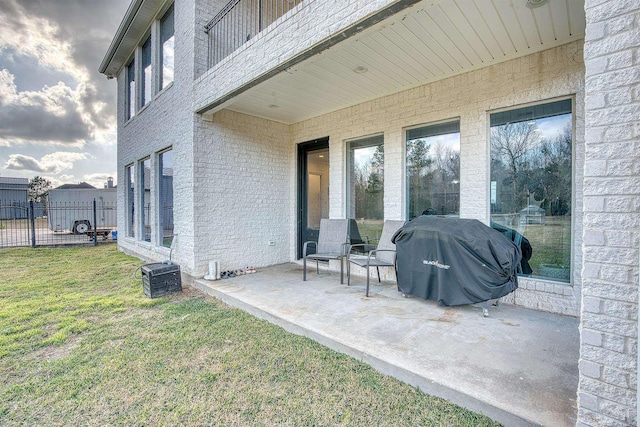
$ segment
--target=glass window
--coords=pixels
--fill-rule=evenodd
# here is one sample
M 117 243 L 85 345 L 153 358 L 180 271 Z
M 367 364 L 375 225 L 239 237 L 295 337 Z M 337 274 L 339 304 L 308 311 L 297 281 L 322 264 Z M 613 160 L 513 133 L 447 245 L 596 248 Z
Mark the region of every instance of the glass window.
M 348 211 L 348 218 L 356 221 L 350 221 L 350 234 L 352 243 L 360 243 L 380 239 L 384 217 L 384 137 L 380 135 L 348 142 L 348 169 L 349 173 L 347 179 Z
M 406 172 L 407 194 L 407 218 L 411 219 L 422 214 L 459 216 L 460 172 L 460 129 L 459 120 L 406 130 Z
M 174 233 L 173 206 L 173 151 L 169 150 L 159 154 L 159 167 L 158 165 L 160 179 L 159 196 L 159 211 L 162 241 L 161 246 L 170 247 L 173 239 Z
M 145 105 L 151 100 L 152 80 L 151 51 L 151 37 L 149 37 L 143 45 L 141 55 L 141 75 L 140 94 L 141 106 Z
M 500 230 L 521 246 L 523 256 L 520 274 L 565 282 L 570 282 L 571 240 L 572 167 L 572 100 L 560 101 L 491 114 L 491 176 L 490 198 L 492 227 Z
M 127 188 L 126 201 L 125 205 L 127 206 L 126 214 L 127 236 L 131 237 L 135 237 L 135 215 L 134 217 L 135 209 L 135 204 L 134 191 L 135 179 L 134 166 L 130 165 L 125 168 L 125 176 L 126 182 L 125 187 Z
M 142 208 L 140 211 L 140 222 L 142 231 L 141 236 L 142 240 L 149 242 L 151 241 L 150 214 L 151 190 L 150 159 L 147 159 L 140 162 L 139 196 L 140 204 Z
M 161 62 L 160 67 L 160 82 L 159 89 L 161 90 L 167 87 L 169 83 L 173 82 L 174 76 L 174 7 L 173 4 L 161 19 L 160 28 L 160 53 L 159 57 Z
M 126 88 L 127 92 L 126 121 L 135 116 L 135 96 L 136 92 L 135 85 L 135 62 L 136 61 L 132 60 L 127 67 L 127 84 Z

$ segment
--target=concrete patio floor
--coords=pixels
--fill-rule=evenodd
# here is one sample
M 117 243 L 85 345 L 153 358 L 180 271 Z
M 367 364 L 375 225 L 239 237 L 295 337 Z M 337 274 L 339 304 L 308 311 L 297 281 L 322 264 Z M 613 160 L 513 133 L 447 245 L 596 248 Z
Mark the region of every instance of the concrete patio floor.
M 393 376 L 430 394 L 442 397 L 469 409 L 482 413 L 507 426 L 538 425 L 559 427 L 575 425 L 579 346 L 578 319 L 541 312 L 504 304 L 489 309 L 490 317 L 484 318 L 479 306 L 439 307 L 436 303 L 416 298 L 403 298 L 393 282 L 373 283 L 369 299 L 364 296 L 364 278 L 352 277 L 352 286 L 340 285 L 339 273 L 323 270 L 319 276 L 309 267 L 306 283 L 302 281 L 302 265 L 291 263 L 260 269 L 257 273 L 217 281 L 197 280 L 193 284 L 196 288 L 225 302 L 278 325 L 291 332 L 307 336 L 328 347 L 368 363 L 382 373 Z

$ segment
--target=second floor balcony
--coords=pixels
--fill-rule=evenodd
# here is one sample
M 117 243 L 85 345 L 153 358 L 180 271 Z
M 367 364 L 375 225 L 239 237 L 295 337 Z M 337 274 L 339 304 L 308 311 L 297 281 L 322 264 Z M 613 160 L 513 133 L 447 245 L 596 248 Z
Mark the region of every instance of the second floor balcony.
M 205 26 L 205 31 L 208 35 L 208 66 L 211 68 L 258 34 L 279 18 L 300 4 L 304 0 L 232 0 Z

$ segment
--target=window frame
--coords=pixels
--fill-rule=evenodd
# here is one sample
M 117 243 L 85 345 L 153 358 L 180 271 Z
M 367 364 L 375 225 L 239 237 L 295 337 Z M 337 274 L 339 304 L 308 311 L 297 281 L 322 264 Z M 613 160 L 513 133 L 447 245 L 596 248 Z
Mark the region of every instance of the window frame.
M 384 151 L 385 143 L 385 136 L 383 132 L 377 133 L 345 140 L 346 160 L 345 193 L 346 203 L 345 202 L 346 219 L 358 219 L 356 216 L 356 208 L 357 202 L 355 193 L 353 194 L 352 185 L 354 173 L 354 150 L 382 146 Z M 382 177 L 382 221 L 384 221 L 385 214 L 384 197 L 385 188 L 384 187 L 384 165 L 385 157 L 383 150 Z M 380 237 L 375 235 L 367 237 L 374 239 Z M 381 232 L 382 223 L 377 231 Z M 374 220 L 372 217 L 366 219 Z
M 153 61 L 152 34 L 149 34 L 143 38 L 144 41 L 139 46 L 140 51 L 139 62 L 139 75 L 140 81 L 138 85 L 140 104 L 140 110 L 150 103 L 154 95 L 154 86 L 153 82 L 155 73 L 153 65 Z M 145 71 L 145 64 L 149 70 L 148 80 Z M 148 50 L 148 62 L 145 62 L 145 57 Z
M 136 209 L 135 186 L 136 181 L 135 180 L 136 175 L 135 168 L 135 163 L 132 163 L 125 166 L 125 204 L 126 208 L 125 213 L 125 236 L 135 238 L 136 227 L 135 216 Z
M 160 15 L 157 26 L 157 65 L 156 69 L 158 75 L 157 79 L 156 94 L 170 87 L 173 83 L 175 79 L 175 3 L 172 2 Z M 173 77 L 170 81 L 165 82 L 164 75 L 164 42 L 168 41 L 171 38 L 173 38 L 174 58 L 172 63 Z M 172 17 L 172 27 L 171 37 L 167 38 L 167 40 L 163 41 L 163 24 L 171 13 Z
M 137 111 L 136 100 L 137 96 L 136 77 L 137 72 L 136 69 L 136 65 L 135 54 L 128 63 L 126 67 L 126 72 L 125 77 L 126 81 L 125 86 L 125 123 L 136 116 Z
M 172 153 L 172 171 L 175 170 L 175 151 L 173 145 L 162 150 L 157 153 L 157 166 L 158 186 L 156 206 L 157 206 L 158 242 L 158 246 L 168 248 L 171 246 L 165 246 L 164 241 L 164 220 L 165 211 L 163 205 L 163 195 L 165 191 L 163 182 L 164 174 L 164 168 L 163 155 L 170 152 Z M 171 233 L 172 241 L 175 237 L 175 224 L 173 220 L 175 200 L 174 198 L 175 190 L 172 178 L 171 183 L 171 213 L 172 221 Z M 173 172 L 171 176 L 173 177 Z
M 151 219 L 151 209 L 153 197 L 153 187 L 151 157 L 150 156 L 138 160 L 138 181 L 137 188 L 139 193 L 136 199 L 139 203 L 138 216 L 138 222 L 137 222 L 139 231 L 137 237 L 139 241 L 150 243 L 152 238 L 151 233 L 152 228 Z M 145 182 L 145 163 L 149 161 L 149 176 L 148 180 L 149 184 L 149 212 L 146 214 L 145 198 L 146 191 Z M 145 221 L 148 221 L 149 225 L 149 238 L 147 238 Z
M 570 187 L 571 191 L 569 213 L 571 217 L 569 227 L 571 234 L 569 238 L 569 253 L 568 264 L 570 268 L 568 282 L 559 280 L 554 280 L 554 278 L 537 275 L 533 276 L 519 276 L 536 280 L 549 281 L 559 285 L 573 286 L 574 283 L 573 278 L 576 273 L 574 270 L 576 253 L 575 242 L 577 237 L 575 233 L 576 193 L 576 142 L 577 138 L 576 131 L 577 114 L 576 105 L 576 94 L 570 94 L 531 102 L 522 104 L 518 104 L 493 110 L 487 111 L 487 157 L 488 161 L 487 192 L 487 208 L 489 221 L 493 221 L 492 214 L 493 216 L 491 198 L 492 175 L 491 161 L 492 157 L 491 150 L 491 115 L 522 109 L 540 107 L 550 104 L 566 101 L 570 101 L 571 105 L 570 111 L 571 117 L 571 169 L 570 173 L 571 183 Z M 535 120 L 552 117 L 560 114 L 555 114 L 529 119 Z

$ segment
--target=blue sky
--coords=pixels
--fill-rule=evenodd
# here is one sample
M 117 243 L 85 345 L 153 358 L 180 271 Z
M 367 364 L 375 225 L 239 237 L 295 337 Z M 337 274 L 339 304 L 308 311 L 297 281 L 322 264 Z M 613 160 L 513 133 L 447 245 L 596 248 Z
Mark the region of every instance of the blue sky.
M 0 176 L 31 178 L 38 175 L 49 179 L 54 186 L 85 181 L 101 188 L 109 176 L 116 178 L 116 83 L 99 74 L 97 69 L 129 4 L 129 0 L 0 0 L 0 22 L 4 23 L 0 36 Z

